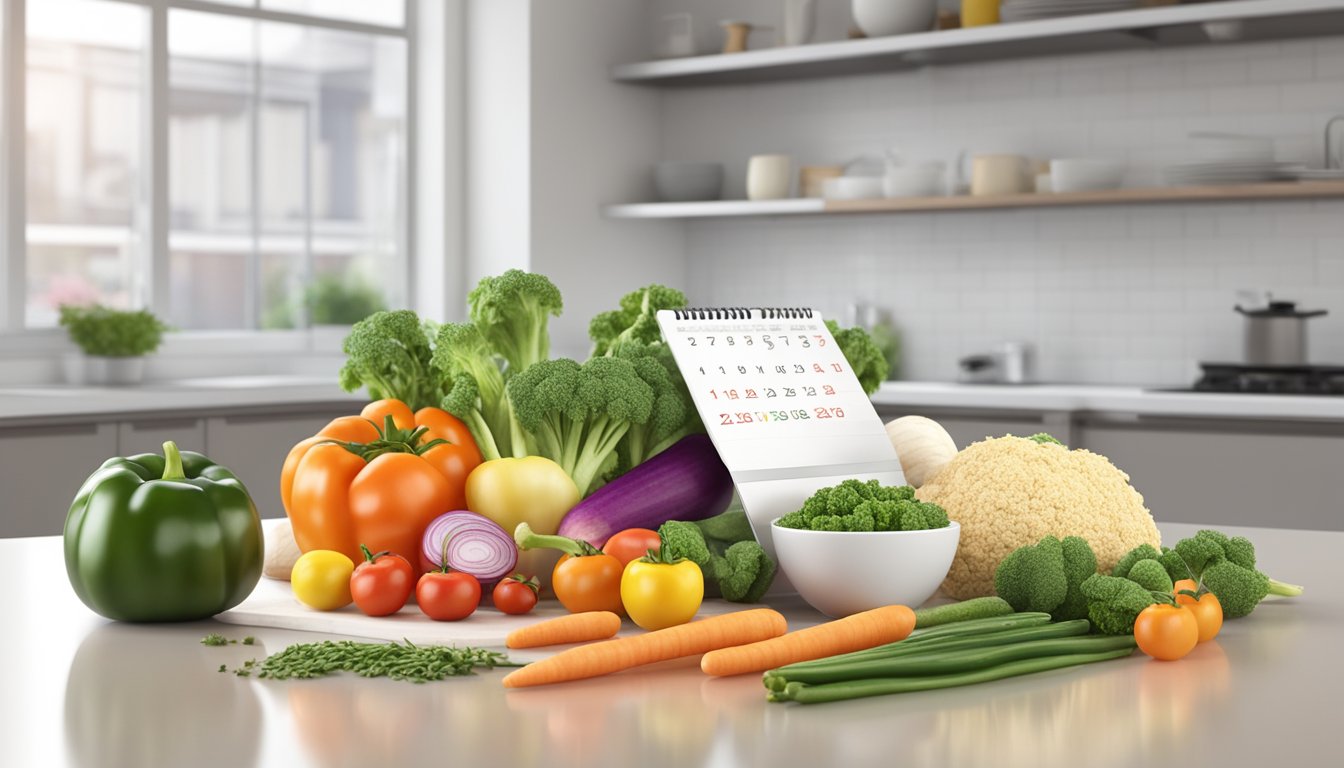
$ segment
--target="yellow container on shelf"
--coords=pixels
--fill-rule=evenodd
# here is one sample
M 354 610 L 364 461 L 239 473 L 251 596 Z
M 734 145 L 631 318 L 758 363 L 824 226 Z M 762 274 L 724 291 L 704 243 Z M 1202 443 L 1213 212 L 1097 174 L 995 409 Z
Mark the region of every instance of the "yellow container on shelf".
M 961 0 L 961 27 L 972 27 L 999 23 L 1000 0 Z

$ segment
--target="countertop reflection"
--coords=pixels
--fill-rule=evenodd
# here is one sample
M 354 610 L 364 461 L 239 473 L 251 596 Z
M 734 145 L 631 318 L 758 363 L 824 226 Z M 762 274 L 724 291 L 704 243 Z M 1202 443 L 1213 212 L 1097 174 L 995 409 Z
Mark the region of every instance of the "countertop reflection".
M 421 685 L 344 676 L 307 681 L 263 681 L 217 671 L 321 635 L 204 622 L 162 626 L 115 624 L 98 618 L 77 602 L 64 577 L 58 538 L 0 540 L 0 577 L 6 585 L 0 648 L 6 691 L 0 702 L 0 764 L 18 766 L 298 766 L 443 765 L 654 766 L 1067 765 L 1072 766 L 1326 764 L 1337 759 L 1336 732 L 1344 719 L 1337 692 L 1344 688 L 1344 599 L 1335 565 L 1344 533 L 1226 528 L 1248 534 L 1258 546 L 1262 566 L 1278 578 L 1309 587 L 1302 599 L 1266 601 L 1251 617 L 1226 623 L 1221 637 L 1176 664 L 1139 657 L 965 688 L 814 706 L 767 704 L 758 678 L 708 679 L 690 659 L 569 685 L 506 691 L 499 683 L 504 670 Z M 258 638 L 256 645 L 202 646 L 199 639 L 209 632 Z M 1191 534 L 1196 526 L 1161 525 L 1167 541 Z

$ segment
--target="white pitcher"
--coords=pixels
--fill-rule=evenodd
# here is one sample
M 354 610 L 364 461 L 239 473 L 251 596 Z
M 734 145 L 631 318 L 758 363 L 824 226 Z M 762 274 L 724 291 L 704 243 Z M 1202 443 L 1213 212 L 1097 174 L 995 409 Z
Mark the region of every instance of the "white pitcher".
M 783 21 L 781 35 L 781 44 L 787 46 L 794 46 L 808 43 L 815 31 L 816 17 L 816 0 L 783 0 Z

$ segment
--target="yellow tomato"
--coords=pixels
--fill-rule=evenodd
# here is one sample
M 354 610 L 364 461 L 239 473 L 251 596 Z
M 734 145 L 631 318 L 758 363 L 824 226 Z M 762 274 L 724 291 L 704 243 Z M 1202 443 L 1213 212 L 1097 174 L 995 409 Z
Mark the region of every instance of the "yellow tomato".
M 635 624 L 646 630 L 657 630 L 689 622 L 696 614 L 702 602 L 704 591 L 703 575 L 698 565 L 688 559 L 673 563 L 652 562 L 642 559 L 629 562 L 623 571 L 620 587 L 621 599 L 628 615 Z
M 352 560 L 342 553 L 330 550 L 313 550 L 301 555 L 291 570 L 291 584 L 294 595 L 302 603 L 317 610 L 326 611 L 335 610 L 350 604 L 352 600 L 349 583 L 354 567 Z

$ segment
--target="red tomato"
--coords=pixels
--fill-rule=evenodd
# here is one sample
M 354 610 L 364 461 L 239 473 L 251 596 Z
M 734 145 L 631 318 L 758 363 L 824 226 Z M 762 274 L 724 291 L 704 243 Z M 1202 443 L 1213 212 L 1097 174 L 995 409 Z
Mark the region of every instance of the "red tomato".
M 1156 659 L 1167 661 L 1180 659 L 1193 650 L 1199 639 L 1199 627 L 1194 614 L 1188 607 L 1166 604 L 1153 604 L 1141 611 L 1135 622 L 1134 633 L 1138 647 L 1146 654 Z
M 366 559 L 356 567 L 350 578 L 350 593 L 357 607 L 368 616 L 385 616 L 399 611 L 406 603 L 414 589 L 415 573 L 410 564 L 404 557 L 386 552 L 372 554 L 366 546 L 360 545 Z
M 492 600 L 495 607 L 505 614 L 518 615 L 530 612 L 537 603 L 539 586 L 535 579 L 525 578 L 519 573 L 498 582 L 492 592 Z
M 415 588 L 417 602 L 421 611 L 430 618 L 437 621 L 454 621 L 466 618 L 475 611 L 481 599 L 481 587 L 479 581 L 472 575 L 455 571 L 434 571 L 421 576 Z
M 601 550 L 605 553 L 611 555 L 620 561 L 622 568 L 630 562 L 646 555 L 649 550 L 657 551 L 663 546 L 659 534 L 653 530 L 641 528 L 632 528 L 623 530 L 611 536 Z

